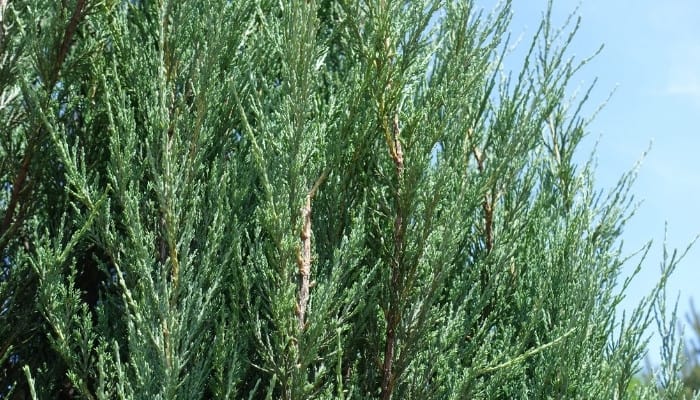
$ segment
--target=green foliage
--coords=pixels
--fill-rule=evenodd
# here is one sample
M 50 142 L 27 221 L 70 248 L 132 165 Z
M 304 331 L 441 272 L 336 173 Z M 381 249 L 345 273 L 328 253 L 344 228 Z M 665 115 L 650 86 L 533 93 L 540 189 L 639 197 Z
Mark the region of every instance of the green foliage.
M 579 165 L 577 152 L 590 120 L 581 114 L 591 88 L 579 99 L 568 97 L 571 80 L 585 63 L 566 56 L 579 22 L 573 19 L 558 30 L 546 12 L 519 71 L 504 73 L 502 62 L 508 46 L 509 2 L 487 15 L 472 1 L 227 1 L 3 0 L 0 40 L 0 178 L 2 182 L 0 244 L 5 267 L 0 284 L 0 393 L 4 398 L 173 399 L 245 398 L 330 399 L 652 398 L 660 393 L 676 399 L 678 374 L 669 374 L 659 390 L 633 382 L 655 310 L 663 316 L 662 289 L 679 258 L 667 259 L 658 287 L 626 318 L 617 321 L 615 311 L 628 285 L 616 286 L 624 261 L 618 239 L 632 214 L 629 172 L 608 193 L 594 190 L 592 161 Z M 672 351 L 667 358 L 672 372 L 679 364 Z
M 691 331 L 689 340 L 685 348 L 685 363 L 682 370 L 683 382 L 686 398 L 690 398 L 693 394 L 700 395 L 700 313 L 697 312 L 693 303 L 691 303 L 691 311 L 687 317 L 687 325 Z

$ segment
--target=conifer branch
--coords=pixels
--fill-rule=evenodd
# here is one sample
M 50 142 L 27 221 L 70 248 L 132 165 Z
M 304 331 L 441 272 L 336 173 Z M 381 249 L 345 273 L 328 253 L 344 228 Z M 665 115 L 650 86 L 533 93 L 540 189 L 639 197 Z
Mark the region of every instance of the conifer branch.
M 524 361 L 528 358 L 533 356 L 547 349 L 560 343 L 565 339 L 576 331 L 576 328 L 571 328 L 563 334 L 552 341 L 528 350 L 512 359 L 506 361 L 498 364 L 480 369 L 476 371 L 476 376 L 482 376 L 497 371 L 497 370 L 509 367 Z
M 7 206 L 0 230 L 0 250 L 4 249 L 9 241 L 11 235 L 19 226 L 23 222 L 22 218 L 18 218 L 13 222 L 16 210 L 21 196 L 29 195 L 31 191 L 31 185 L 25 186 L 34 154 L 36 149 L 34 143 L 37 137 L 42 136 L 42 127 L 37 127 L 34 135 L 30 135 L 29 143 L 25 148 L 21 164 L 13 183 L 13 189 L 10 201 Z M 69 22 L 65 29 L 61 43 L 58 50 L 50 81 L 48 87 L 53 88 L 58 80 L 59 74 L 71 45 L 72 39 L 79 24 L 84 15 L 86 0 L 77 0 L 76 6 Z M 18 217 L 23 216 L 27 204 L 21 204 Z M 3 10 L 6 6 L 3 2 L 2 6 Z
M 482 210 L 484 217 L 484 242 L 487 253 L 490 253 L 493 247 L 493 205 L 494 199 L 493 190 L 489 190 L 483 197 L 482 204 Z M 477 146 L 474 146 L 472 151 L 477 164 L 477 169 L 482 176 L 485 171 L 485 155 L 483 151 L 479 150 Z
M 297 258 L 299 281 L 299 294 L 297 306 L 297 314 L 300 333 L 305 329 L 306 321 L 306 312 L 309 299 L 311 284 L 310 276 L 311 274 L 312 249 L 311 241 L 312 231 L 312 226 L 311 211 L 312 201 L 319 188 L 327 178 L 328 170 L 325 170 L 316 181 L 311 189 L 306 195 L 305 202 L 300 211 L 301 215 L 302 225 L 300 232 L 300 246 Z
M 495 188 L 491 188 L 483 195 L 482 204 L 482 208 L 484 228 L 484 248 L 487 255 L 491 253 L 494 245 L 493 229 L 494 219 L 494 208 L 498 196 Z M 487 288 L 493 284 L 489 276 L 487 265 L 482 265 L 479 275 L 482 296 L 488 292 Z M 472 150 L 475 159 L 477 164 L 477 170 L 483 176 L 486 168 L 485 163 L 485 150 L 481 150 L 475 145 Z M 486 321 L 492 312 L 495 299 L 489 299 L 483 307 L 480 313 L 479 320 L 479 325 L 483 325 Z M 468 134 L 471 135 L 471 129 Z
M 5 33 L 4 26 L 4 18 L 6 10 L 7 4 L 6 5 L 6 0 L 0 0 L 0 54 L 4 54 L 4 37 Z
M 52 77 L 51 78 L 50 87 L 53 87 L 58 80 L 59 75 L 61 68 L 71 46 L 73 37 L 79 24 L 85 13 L 86 0 L 77 0 L 75 8 L 66 28 L 60 45 L 58 51 Z
M 645 301 L 621 324 L 613 312 L 628 288 L 614 289 L 624 260 L 616 243 L 628 217 L 631 175 L 626 175 L 607 197 L 597 195 L 587 170 L 579 177 L 572 157 L 586 126 L 565 99 L 571 74 L 579 69 L 562 56 L 569 38 L 552 29 L 547 12 L 518 73 L 504 70 L 511 2 L 486 16 L 468 1 L 261 2 L 138 2 L 63 0 L 48 8 L 45 1 L 0 1 L 0 47 L 8 53 L 0 63 L 1 120 L 0 275 L 0 397 L 147 399 L 375 397 L 383 400 L 516 397 L 525 387 L 530 397 L 602 398 L 633 397 L 628 382 L 643 354 L 652 301 Z M 559 184 L 573 202 L 570 212 L 560 212 Z M 84 287 L 93 289 L 94 301 L 82 296 Z M 667 283 L 666 271 L 652 297 Z M 98 279 L 87 275 L 89 270 L 104 272 Z M 316 256 L 323 259 L 323 271 L 318 271 Z M 658 393 L 652 382 L 644 393 Z
M 382 367 L 382 373 L 381 396 L 382 400 L 389 400 L 392 396 L 396 379 L 394 368 L 395 355 L 397 340 L 397 331 L 401 318 L 400 304 L 402 300 L 401 295 L 402 291 L 401 261 L 403 257 L 405 228 L 404 213 L 402 205 L 401 183 L 404 171 L 404 157 L 400 139 L 399 119 L 398 112 L 394 114 L 391 132 L 390 152 L 396 168 L 397 175 L 396 212 L 394 220 L 394 249 L 391 264 L 391 275 L 389 308 L 386 317 L 386 343 L 384 353 L 384 361 Z
M 13 182 L 11 197 L 6 209 L 0 230 L 0 250 L 4 249 L 9 241 L 11 236 L 22 222 L 22 218 L 18 218 L 13 222 L 15 212 L 21 197 L 24 193 L 25 189 L 25 184 L 29 171 L 34 150 L 34 146 L 30 143 L 26 149 L 18 172 Z M 24 202 L 19 209 L 25 208 Z

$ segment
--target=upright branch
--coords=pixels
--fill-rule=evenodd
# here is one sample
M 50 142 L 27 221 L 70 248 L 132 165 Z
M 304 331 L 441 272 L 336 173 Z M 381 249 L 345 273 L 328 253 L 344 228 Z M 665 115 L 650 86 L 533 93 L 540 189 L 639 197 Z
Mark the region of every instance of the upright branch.
M 397 176 L 400 177 L 403 175 L 404 165 L 404 157 L 401 143 L 399 139 L 400 135 L 399 124 L 399 116 L 397 112 L 393 117 L 392 132 L 392 146 L 390 147 L 391 155 L 396 167 L 397 171 Z
M 4 29 L 3 18 L 5 13 L 6 7 L 6 0 L 0 0 L 0 53 L 4 50 L 3 46 L 4 34 Z
M 490 190 L 484 195 L 482 203 L 482 209 L 484 216 L 484 242 L 487 253 L 490 253 L 493 247 L 493 215 L 494 211 L 493 208 L 495 201 L 495 190 Z M 475 146 L 473 150 L 474 157 L 476 161 L 479 173 L 483 175 L 485 171 L 485 154 Z
M 493 231 L 494 217 L 494 208 L 498 196 L 495 187 L 490 190 L 487 190 L 483 197 L 482 203 L 482 207 L 484 226 L 483 230 L 484 234 L 483 238 L 485 251 L 487 255 L 491 253 L 494 245 L 494 235 Z M 487 294 L 487 289 L 492 283 L 490 282 L 489 271 L 486 265 L 482 265 L 479 274 L 482 295 Z M 474 146 L 473 153 L 479 173 L 483 175 L 485 172 L 485 153 Z M 491 297 L 486 303 L 481 311 L 478 324 L 483 325 L 493 310 L 493 304 L 497 301 Z
M 57 82 L 60 69 L 60 67 L 63 63 L 71 46 L 73 37 L 80 22 L 85 15 L 86 5 L 86 0 L 77 0 L 76 5 L 68 24 L 65 29 L 63 37 L 58 49 L 56 60 L 56 66 L 53 71 L 53 75 L 51 78 L 51 87 Z
M 31 190 L 31 180 L 28 179 L 33 157 L 36 150 L 36 143 L 41 135 L 42 128 L 38 128 L 29 138 L 29 142 L 24 151 L 21 164 L 13 182 L 11 198 L 7 205 L 0 229 L 0 251 L 6 246 L 12 234 L 22 223 L 27 204 L 20 201 L 22 197 L 29 197 Z M 47 88 L 51 91 L 57 82 L 61 69 L 69 51 L 76 31 L 86 12 L 86 0 L 78 0 L 68 23 L 63 33 L 53 65 Z M 0 0 L 0 9 L 3 14 L 7 5 L 5 1 Z M 4 17 L 0 14 L 0 26 Z M 19 205 L 19 212 L 16 211 Z
M 391 282 L 389 307 L 386 317 L 387 322 L 386 333 L 386 342 L 382 372 L 381 399 L 386 400 L 391 398 L 396 380 L 396 376 L 393 367 L 397 337 L 396 331 L 401 319 L 399 295 L 401 291 L 401 260 L 404 248 L 405 223 L 401 201 L 401 187 L 400 182 L 404 172 L 404 157 L 400 139 L 399 118 L 398 111 L 394 116 L 390 134 L 389 151 L 395 165 L 399 185 L 396 192 L 396 213 L 394 221 L 394 249 L 391 262 Z
M 2 224 L 0 227 L 0 250 L 4 249 L 12 234 L 14 232 L 21 222 L 21 217 L 13 224 L 14 215 L 17 207 L 20 201 L 20 197 L 26 189 L 25 185 L 28 175 L 32 157 L 34 151 L 33 146 L 29 145 L 26 149 L 18 172 L 13 181 L 11 197 L 6 209 Z
M 312 232 L 311 207 L 313 198 L 321 185 L 325 180 L 327 176 L 328 171 L 326 169 L 316 181 L 311 189 L 306 195 L 305 202 L 300 211 L 302 223 L 300 234 L 300 246 L 297 257 L 299 294 L 296 308 L 300 332 L 304 330 L 306 323 L 305 319 L 311 285 L 311 279 L 310 281 L 312 253 L 311 238 Z

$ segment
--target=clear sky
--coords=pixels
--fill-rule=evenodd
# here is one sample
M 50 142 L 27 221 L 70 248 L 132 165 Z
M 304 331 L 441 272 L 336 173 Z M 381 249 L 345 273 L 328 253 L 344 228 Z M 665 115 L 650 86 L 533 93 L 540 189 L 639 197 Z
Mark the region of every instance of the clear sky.
M 579 1 L 554 0 L 554 22 L 563 22 L 568 14 L 578 6 L 582 19 L 580 31 L 569 49 L 571 55 L 583 58 L 593 54 L 602 43 L 605 49 L 576 77 L 584 88 L 597 77 L 598 83 L 592 97 L 593 106 L 604 102 L 610 91 L 615 90 L 613 96 L 590 127 L 587 147 L 598 141 L 596 182 L 599 188 L 610 188 L 624 172 L 632 168 L 651 144 L 651 150 L 641 165 L 633 193 L 642 204 L 622 235 L 626 251 L 631 252 L 639 248 L 648 240 L 653 240 L 653 248 L 640 273 L 632 285 L 623 306 L 629 310 L 650 290 L 658 279 L 664 236 L 664 224 L 668 223 L 668 247 L 683 250 L 700 231 L 700 0 L 587 0 Z M 696 299 L 696 309 L 700 309 L 700 242 L 689 253 L 670 280 L 667 292 L 671 307 L 679 294 L 679 313 L 684 321 L 692 297 Z M 523 37 L 520 47 L 525 47 L 536 29 L 547 4 L 547 0 L 513 0 L 514 19 L 511 28 L 514 38 Z M 650 347 L 651 363 L 657 363 L 659 339 L 653 338 Z M 477 1 L 489 11 L 497 1 Z M 628 276 L 635 265 L 629 264 L 622 273 Z

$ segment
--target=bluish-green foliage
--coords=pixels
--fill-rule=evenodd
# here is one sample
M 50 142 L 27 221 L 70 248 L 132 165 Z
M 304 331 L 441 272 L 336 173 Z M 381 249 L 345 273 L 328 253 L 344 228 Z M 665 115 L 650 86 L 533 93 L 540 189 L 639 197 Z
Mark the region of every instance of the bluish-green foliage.
M 653 319 L 653 305 L 678 259 L 670 259 L 658 287 L 625 321 L 616 320 L 615 309 L 625 292 L 616 285 L 624 258 L 618 242 L 630 213 L 632 172 L 607 193 L 594 190 L 592 163 L 576 164 L 589 119 L 581 113 L 591 89 L 578 99 L 569 97 L 571 77 L 586 63 L 565 54 L 578 20 L 559 30 L 545 14 L 519 71 L 504 71 L 501 63 L 508 47 L 509 1 L 489 14 L 472 1 L 317 0 L 239 1 L 0 0 L 2 15 L 0 38 L 0 247 L 4 264 L 0 282 L 0 396 L 18 398 L 157 399 L 320 398 L 444 399 L 545 398 L 613 399 L 680 395 L 673 353 L 662 387 L 635 385 L 627 390 L 646 348 L 644 331 Z

